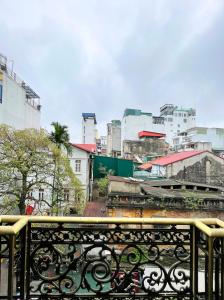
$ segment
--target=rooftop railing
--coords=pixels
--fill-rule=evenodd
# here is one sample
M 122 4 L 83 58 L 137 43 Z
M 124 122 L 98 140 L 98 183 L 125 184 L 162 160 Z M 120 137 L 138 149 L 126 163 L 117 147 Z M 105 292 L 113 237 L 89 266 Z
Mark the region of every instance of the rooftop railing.
M 0 299 L 64 299 L 68 300 L 79 299 L 153 299 L 157 300 L 202 299 L 224 299 L 224 222 L 217 219 L 203 219 L 116 218 L 95 218 L 0 216 Z

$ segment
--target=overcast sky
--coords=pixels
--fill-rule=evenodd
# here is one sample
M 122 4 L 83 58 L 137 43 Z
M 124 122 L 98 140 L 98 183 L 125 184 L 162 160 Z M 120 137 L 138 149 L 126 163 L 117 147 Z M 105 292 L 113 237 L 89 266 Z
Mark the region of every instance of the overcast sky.
M 224 0 L 218 0 L 123 0 L 51 0 L 0 0 L 0 52 L 14 61 L 14 70 L 41 96 L 42 106 L 42 126 L 49 130 L 51 121 L 58 121 L 68 126 L 73 142 L 80 142 L 81 134 L 81 112 L 96 112 L 100 134 L 106 134 L 106 123 L 113 119 L 121 119 L 125 108 L 137 108 L 158 115 L 160 106 L 166 103 L 172 103 L 197 109 L 198 125 L 224 127 Z

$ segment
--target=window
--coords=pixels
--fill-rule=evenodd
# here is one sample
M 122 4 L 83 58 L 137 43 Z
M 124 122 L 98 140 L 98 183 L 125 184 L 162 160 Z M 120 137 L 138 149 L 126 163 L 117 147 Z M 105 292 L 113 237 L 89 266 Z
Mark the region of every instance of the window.
M 173 122 L 173 118 L 168 118 L 168 122 Z
M 180 124 L 178 124 L 178 127 L 180 127 Z
M 187 119 L 182 120 L 185 122 L 183 123 L 187 123 Z
M 75 160 L 75 172 L 81 172 L 81 160 Z
M 44 189 L 39 189 L 39 201 L 45 200 L 44 199 Z
M 67 201 L 68 203 L 69 199 L 69 189 L 64 189 L 64 201 Z

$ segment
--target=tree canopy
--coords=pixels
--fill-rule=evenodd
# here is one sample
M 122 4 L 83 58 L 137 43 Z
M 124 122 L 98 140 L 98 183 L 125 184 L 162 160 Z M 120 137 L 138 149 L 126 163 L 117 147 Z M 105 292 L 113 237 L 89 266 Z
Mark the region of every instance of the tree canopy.
M 48 191 L 56 196 L 45 199 L 38 199 L 38 197 L 32 197 L 35 203 L 44 202 L 52 211 L 63 202 L 64 188 L 68 188 L 72 191 L 73 205 L 79 205 L 76 199 L 80 199 L 82 195 L 80 184 L 78 180 L 75 176 L 70 166 L 69 160 L 62 152 L 59 147 L 52 142 L 44 130 L 28 129 L 20 130 L 16 130 L 3 124 L 0 128 L 0 198 L 2 202 L 12 206 L 18 206 L 21 215 L 25 213 L 26 202 L 30 199 L 30 193 L 41 188 L 47 188 Z M 55 181 L 53 185 L 53 178 Z
M 59 149 L 61 149 L 64 147 L 67 151 L 68 155 L 69 154 L 71 153 L 70 136 L 69 138 L 68 127 L 65 125 L 61 125 L 60 123 L 56 122 L 52 122 L 51 125 L 53 126 L 53 130 L 50 134 L 50 140 L 56 144 Z

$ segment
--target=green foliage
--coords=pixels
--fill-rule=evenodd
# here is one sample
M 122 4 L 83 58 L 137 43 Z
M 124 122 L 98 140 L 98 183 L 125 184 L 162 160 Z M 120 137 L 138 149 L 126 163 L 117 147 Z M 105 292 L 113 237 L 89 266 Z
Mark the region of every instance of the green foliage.
M 99 179 L 97 182 L 100 195 L 105 196 L 107 195 L 108 189 L 109 181 L 108 177 L 104 177 L 104 178 Z
M 0 197 L 6 205 L 10 205 L 12 209 L 17 205 L 21 214 L 25 214 L 25 209 L 26 203 L 29 198 L 29 193 L 40 188 L 47 188 L 52 194 L 52 202 L 45 199 L 32 199 L 39 206 L 39 202 L 43 202 L 52 209 L 52 213 L 55 209 L 58 211 L 64 198 L 63 191 L 66 186 L 73 191 L 74 198 L 81 193 L 81 189 L 80 184 L 73 173 L 68 158 L 62 152 L 59 147 L 50 141 L 48 136 L 44 130 L 29 129 L 21 130 L 16 130 L 3 124 L 0 128 Z
M 53 130 L 50 134 L 50 136 L 49 137 L 52 142 L 56 144 L 59 149 L 65 148 L 68 154 L 70 154 L 72 150 L 72 148 L 70 144 L 70 139 L 68 131 L 68 127 L 65 125 L 61 125 L 60 123 L 56 122 L 52 122 Z

